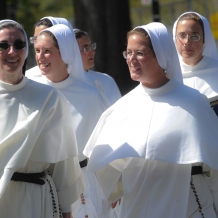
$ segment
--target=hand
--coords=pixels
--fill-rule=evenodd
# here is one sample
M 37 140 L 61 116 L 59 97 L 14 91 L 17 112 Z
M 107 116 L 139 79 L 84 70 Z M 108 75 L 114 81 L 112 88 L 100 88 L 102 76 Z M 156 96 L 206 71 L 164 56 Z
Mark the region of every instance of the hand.
M 72 218 L 72 213 L 70 212 L 66 213 L 61 214 L 63 215 L 63 218 Z
M 118 201 L 120 206 L 121 200 L 120 198 L 119 200 L 111 204 L 113 210 L 116 206 Z

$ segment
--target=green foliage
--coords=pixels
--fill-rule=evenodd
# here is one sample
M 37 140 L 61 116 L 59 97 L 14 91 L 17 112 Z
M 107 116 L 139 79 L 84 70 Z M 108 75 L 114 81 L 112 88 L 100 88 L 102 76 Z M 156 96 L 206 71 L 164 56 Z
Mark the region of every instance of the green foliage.
M 16 12 L 16 20 L 21 23 L 24 27 L 28 35 L 29 36 L 33 35 L 34 28 L 34 24 L 40 19 L 45 16 L 63 17 L 71 21 L 74 15 L 73 10 L 72 0 L 46 0 L 42 1 L 38 0 L 19 0 L 19 1 Z

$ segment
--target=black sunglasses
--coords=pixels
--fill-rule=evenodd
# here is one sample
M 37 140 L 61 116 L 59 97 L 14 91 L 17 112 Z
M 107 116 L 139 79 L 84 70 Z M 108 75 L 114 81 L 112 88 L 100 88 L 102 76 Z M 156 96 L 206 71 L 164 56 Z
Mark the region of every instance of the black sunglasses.
M 11 44 L 16 50 L 20 50 L 26 47 L 26 42 L 19 40 L 16 41 L 12 43 L 6 42 L 0 42 L 0 51 L 4 51 L 10 48 Z

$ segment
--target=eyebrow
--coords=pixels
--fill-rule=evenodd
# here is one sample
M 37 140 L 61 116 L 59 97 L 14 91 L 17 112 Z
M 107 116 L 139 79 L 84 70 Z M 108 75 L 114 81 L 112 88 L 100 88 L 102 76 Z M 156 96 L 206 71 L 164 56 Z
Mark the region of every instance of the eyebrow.
M 82 47 L 86 47 L 91 45 L 92 43 L 90 45 L 88 44 L 83 45 Z

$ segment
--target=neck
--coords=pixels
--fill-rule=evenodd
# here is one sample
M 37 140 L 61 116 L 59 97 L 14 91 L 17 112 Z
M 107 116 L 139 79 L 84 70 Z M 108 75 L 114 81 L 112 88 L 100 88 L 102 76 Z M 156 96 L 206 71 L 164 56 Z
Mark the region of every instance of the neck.
M 15 85 L 16 84 L 17 84 L 21 82 L 23 77 L 22 72 L 19 74 L 14 74 L 16 73 L 10 74 L 1 74 L 0 72 L 0 80 L 6 83 Z
M 160 81 L 156 81 L 151 83 L 148 83 L 142 82 L 142 85 L 147 86 L 145 87 L 156 89 L 154 88 L 159 88 L 166 84 L 169 80 L 166 76 L 164 79 Z
M 185 59 L 187 58 L 182 58 L 182 61 L 186 64 L 190 66 L 194 66 L 199 62 L 202 60 L 203 56 L 201 55 L 200 57 L 196 59 L 191 59 L 189 58 Z
M 69 73 L 67 72 L 63 73 L 62 74 L 57 76 L 58 75 L 54 76 L 46 75 L 46 78 L 52 82 L 52 83 L 56 83 L 61 82 L 65 80 L 69 77 Z

